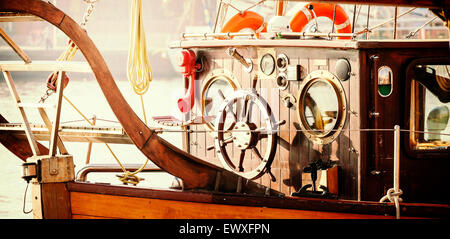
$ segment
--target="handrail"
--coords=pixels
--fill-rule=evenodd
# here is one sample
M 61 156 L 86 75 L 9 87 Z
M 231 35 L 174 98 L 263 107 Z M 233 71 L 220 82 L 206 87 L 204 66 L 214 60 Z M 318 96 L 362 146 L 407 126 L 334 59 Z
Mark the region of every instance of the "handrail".
M 89 164 L 80 169 L 77 173 L 76 180 L 78 181 L 82 181 L 82 182 L 86 181 L 87 177 L 88 174 L 94 172 L 106 173 L 119 172 L 123 172 L 122 168 L 118 165 L 114 164 Z M 164 172 L 163 170 L 158 167 L 154 164 L 147 164 L 141 172 Z M 139 164 L 123 164 L 124 168 L 125 168 L 130 171 L 134 171 L 143 166 Z
M 163 133 L 171 132 L 176 133 L 184 133 L 182 132 L 191 133 L 195 133 L 218 132 L 225 132 L 228 130 L 213 130 L 207 129 L 201 130 L 195 129 L 197 130 L 187 129 L 173 129 L 161 128 L 157 128 L 154 132 Z M 267 130 L 263 129 L 249 130 L 245 130 L 233 129 L 234 132 L 261 132 L 259 131 L 268 132 L 306 132 L 322 132 L 322 130 L 305 130 L 297 129 L 293 130 L 289 129 L 281 129 Z M 336 129 L 328 130 L 327 132 L 343 131 L 354 132 L 377 132 L 384 131 L 388 132 L 390 131 L 395 132 L 394 128 L 390 129 Z M 411 130 L 403 129 L 399 129 L 400 132 L 421 133 L 448 136 L 450 136 L 450 133 L 439 133 L 428 131 Z
M 328 32 L 330 33 L 310 32 L 266 32 L 262 33 L 259 33 L 259 35 L 269 39 L 270 38 L 281 36 L 296 37 L 330 37 L 328 38 L 335 37 L 350 37 L 353 39 L 359 34 L 355 33 L 336 33 Z M 256 32 L 236 32 L 218 33 L 214 33 L 206 32 L 204 33 L 182 33 L 181 36 L 182 39 L 191 38 L 202 38 L 206 40 L 208 38 L 223 38 L 230 39 L 236 36 L 243 37 L 247 37 L 256 38 Z

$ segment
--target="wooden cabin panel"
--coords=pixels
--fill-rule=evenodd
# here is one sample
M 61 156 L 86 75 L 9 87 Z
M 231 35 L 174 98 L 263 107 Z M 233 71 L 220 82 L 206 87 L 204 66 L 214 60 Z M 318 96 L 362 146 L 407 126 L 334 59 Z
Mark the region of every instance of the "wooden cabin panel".
M 276 122 L 280 121 L 280 111 L 281 111 L 279 103 L 279 95 L 280 91 L 277 86 L 275 80 L 264 80 L 264 88 L 267 89 L 267 97 L 266 99 L 271 109 L 271 112 L 274 116 Z M 271 188 L 275 190 L 281 191 L 280 172 L 281 174 L 280 159 L 280 138 L 277 139 L 276 153 L 273 160 L 271 168 L 276 180 L 271 182 Z M 280 137 L 280 133 L 278 133 L 277 137 Z
M 234 60 L 234 64 L 239 65 L 240 69 L 238 79 L 242 80 L 241 84 L 242 88 L 246 90 L 251 90 L 253 86 L 257 92 L 260 92 L 261 88 L 260 84 L 254 84 L 254 80 L 258 83 L 257 73 L 256 69 L 259 69 L 258 54 L 257 50 L 254 48 L 246 48 L 247 50 L 247 54 L 246 57 L 251 57 L 252 62 L 253 66 L 253 70 L 249 73 L 245 71 L 241 64 Z M 244 163 L 244 168 L 249 169 L 254 169 L 259 165 L 260 161 L 252 154 L 251 150 L 246 150 L 246 153 Z M 253 110 L 251 116 L 252 121 L 259 127 L 261 124 L 259 113 L 255 110 Z M 239 158 L 240 152 L 235 147 L 235 157 Z M 257 178 L 257 182 L 261 183 L 262 178 L 258 179 Z M 254 106 L 252 109 L 256 109 Z M 244 50 L 243 54 L 246 53 Z
M 268 78 L 270 77 L 259 77 L 258 80 L 260 84 L 259 94 L 261 98 L 265 99 L 269 106 L 273 111 L 271 103 L 272 88 L 273 83 Z M 269 187 L 272 189 L 278 190 L 275 185 L 271 185 L 273 184 L 270 174 L 264 174 L 261 178 L 261 184 Z M 275 154 L 275 156 L 272 163 L 271 172 L 277 181 L 277 170 L 279 170 L 275 161 L 278 161 L 279 155 Z M 261 154 L 265 154 L 265 150 L 267 147 L 267 141 L 262 139 L 260 149 Z M 266 51 L 266 50 L 270 53 L 274 55 L 276 54 L 274 48 L 270 48 L 266 49 L 259 49 L 262 52 Z M 272 112 L 277 119 L 278 117 L 277 112 Z M 260 66 L 258 63 L 258 73 L 260 70 Z M 262 53 L 260 53 L 259 57 L 261 57 Z M 274 75 L 277 73 L 275 72 L 272 74 Z
M 361 100 L 361 108 L 367 108 L 378 113 L 379 117 L 369 117 L 361 118 L 362 124 L 368 127 L 374 127 L 378 129 L 393 129 L 395 125 L 400 125 L 401 129 L 409 130 L 411 83 L 406 77 L 406 68 L 413 59 L 428 58 L 441 58 L 450 56 L 448 44 L 441 47 L 419 46 L 415 48 L 366 49 L 362 55 L 361 60 L 367 62 L 367 72 L 374 77 L 368 78 L 373 82 L 366 83 L 366 87 L 361 87 L 361 95 L 367 95 L 367 102 L 365 106 Z M 401 132 L 400 171 L 400 188 L 403 192 L 402 199 L 406 202 L 448 203 L 450 194 L 447 186 L 450 163 L 445 153 L 431 157 L 424 157 L 418 158 L 408 152 L 409 146 L 408 137 L 403 136 L 408 132 Z M 387 132 L 378 132 L 367 134 L 367 144 L 366 149 L 361 159 L 361 196 L 362 200 L 378 200 L 384 195 L 388 189 L 393 187 L 393 148 L 394 140 L 393 131 Z M 377 89 L 377 69 L 383 65 L 391 67 L 393 74 L 393 93 L 387 97 L 379 96 Z M 373 56 L 378 56 L 375 61 L 371 60 Z
M 358 154 L 351 158 L 350 151 L 352 148 L 352 141 L 356 141 L 359 139 L 357 138 L 351 140 L 351 132 L 347 130 L 351 127 L 349 114 L 346 111 L 347 117 L 344 127 L 338 138 L 329 144 L 322 145 L 314 144 L 305 138 L 304 140 L 308 146 L 307 158 L 305 160 L 301 160 L 301 168 L 303 168 L 316 159 L 322 159 L 323 161 L 332 160 L 337 160 L 342 174 L 339 178 L 339 186 L 340 184 L 339 193 L 340 197 L 348 199 L 356 199 L 357 191 L 357 176 L 356 178 Z M 345 92 L 347 103 L 347 109 L 358 107 L 358 105 L 354 106 L 355 101 L 351 100 L 351 89 L 357 82 L 358 76 L 354 69 L 358 69 L 357 60 L 357 51 L 334 51 L 329 49 L 325 51 L 324 48 L 320 50 L 316 49 L 309 52 L 305 52 L 301 55 L 311 56 L 310 55 L 318 57 L 316 58 L 308 58 L 308 74 L 316 70 L 327 70 L 333 74 L 335 74 L 335 65 L 337 60 L 341 58 L 345 58 L 350 61 L 353 75 L 349 80 L 340 82 Z
M 221 49 L 218 51 L 223 51 L 224 55 L 221 55 L 223 64 L 223 68 L 230 71 L 235 76 L 237 81 L 238 81 L 240 86 L 242 87 L 242 67 L 238 64 L 232 59 L 227 55 L 226 56 L 225 51 L 226 49 Z M 230 157 L 235 157 L 234 147 L 234 143 L 229 143 L 226 147 L 228 153 Z M 227 97 L 227 95 L 224 96 Z
M 295 84 L 292 84 L 290 89 L 292 94 L 296 99 L 296 103 L 291 111 L 290 124 L 290 140 L 291 138 L 290 147 L 290 163 L 291 167 L 289 169 L 291 177 L 292 190 L 298 191 L 303 186 L 302 181 L 302 173 L 303 169 L 307 164 L 309 157 L 309 153 L 311 144 L 302 132 L 299 124 L 298 111 L 298 93 L 301 81 L 295 83 L 296 87 L 292 87 Z M 303 67 L 305 71 L 305 75 L 310 72 L 309 59 L 298 54 L 297 55 L 297 62 Z
M 346 88 L 348 103 L 346 114 L 347 114 L 348 130 L 349 128 L 347 139 L 345 133 L 340 142 L 344 145 L 341 148 L 341 157 L 349 160 L 342 165 L 346 165 L 345 176 L 346 180 L 343 185 L 351 185 L 348 190 L 343 192 L 350 199 L 356 199 L 360 200 L 360 175 L 359 171 L 361 158 L 361 132 L 357 130 L 361 129 L 360 120 L 361 114 L 359 110 L 361 108 L 360 99 L 360 89 L 361 75 L 359 71 L 360 70 L 359 66 L 360 62 L 359 58 L 355 58 L 349 59 L 352 69 L 352 74 L 349 80 L 343 82 Z
M 286 148 L 288 156 L 288 163 L 283 169 L 284 171 L 283 176 L 287 178 L 282 178 L 283 184 L 288 186 L 289 190 L 288 191 L 289 195 L 293 192 L 295 192 L 299 190 L 301 186 L 301 171 L 299 167 L 300 150 L 300 146 L 298 145 L 299 135 L 299 130 L 297 112 L 298 103 L 297 94 L 298 96 L 299 82 L 297 81 L 290 81 L 289 84 L 287 93 L 291 94 L 296 100 L 296 102 L 292 102 L 292 108 L 287 108 L 288 119 L 286 119 L 286 124 L 284 128 L 289 134 L 287 141 L 288 145 Z M 291 64 L 301 64 L 301 59 L 298 55 L 290 59 Z M 287 107 L 283 104 L 282 102 L 283 107 Z
M 340 157 L 340 147 L 339 149 L 340 140 L 339 135 L 338 138 L 329 144 L 327 149 L 328 151 L 329 156 L 329 160 L 336 161 L 338 161 Z M 336 65 L 337 59 L 332 58 L 328 60 L 328 71 L 332 72 L 334 73 Z M 342 84 L 345 92 L 348 92 L 345 85 L 347 83 L 341 81 Z M 342 132 L 341 134 L 345 133 L 346 132 Z
M 358 51 L 352 50 L 289 47 L 269 48 L 241 47 L 236 50 L 246 58 L 251 58 L 253 63 L 253 69 L 251 73 L 247 73 L 239 62 L 226 54 L 226 48 L 213 48 L 197 49 L 206 57 L 208 66 L 205 72 L 200 73 L 200 79 L 204 81 L 206 76 L 215 69 L 223 68 L 231 72 L 239 83 L 242 89 L 249 90 L 253 85 L 253 80 L 256 79 L 256 91 L 268 103 L 276 122 L 286 120 L 285 124 L 281 126 L 279 131 L 275 156 L 271 165 L 271 172 L 276 181 L 271 181 L 271 176 L 267 173 L 255 181 L 289 195 L 311 180 L 306 175 L 302 176 L 302 171 L 310 163 L 317 159 L 337 161 L 342 173 L 340 177 L 340 195 L 345 198 L 356 199 L 358 189 L 359 131 L 353 134 L 346 129 L 359 127 L 358 111 L 359 107 L 358 100 L 359 94 L 353 92 L 359 91 L 358 72 Z M 316 70 L 325 70 L 335 74 L 335 66 L 338 59 L 345 58 L 351 62 L 352 74 L 350 80 L 341 82 L 345 92 L 348 109 L 356 112 L 356 116 L 347 113 L 347 119 L 343 130 L 336 140 L 328 144 L 322 145 L 315 144 L 308 140 L 300 130 L 298 118 L 297 103 L 291 108 L 287 108 L 281 99 L 289 93 L 298 101 L 299 88 L 302 81 L 290 81 L 287 89 L 283 90 L 276 85 L 276 76 L 280 73 L 277 68 L 271 76 L 257 77 L 260 70 L 259 62 L 261 55 L 271 51 L 275 58 L 281 53 L 287 54 L 291 65 L 299 63 L 304 71 L 303 77 Z M 214 143 L 214 134 L 202 132 L 192 133 L 191 144 L 191 153 L 200 158 L 204 158 L 217 165 L 221 165 L 214 150 L 209 151 L 205 148 Z M 260 162 L 248 149 L 244 162 L 244 168 L 255 168 Z M 231 143 L 227 145 L 227 153 L 234 158 L 234 162 L 238 162 L 240 151 Z M 261 140 L 257 148 L 263 156 L 267 146 L 265 140 Z M 256 118 L 256 125 L 261 125 L 260 114 L 253 112 L 252 119 Z M 208 129 L 198 125 L 197 130 Z
M 360 127 L 365 129 L 374 128 L 372 121 L 369 121 L 369 113 L 371 112 L 373 103 L 372 102 L 373 98 L 370 94 L 374 92 L 366 89 L 373 89 L 372 84 L 375 84 L 371 78 L 373 77 L 372 70 L 370 68 L 371 61 L 367 55 L 367 51 L 359 51 L 359 60 L 360 64 L 358 67 L 359 71 L 360 89 L 359 95 L 360 99 L 360 104 L 358 117 L 360 117 Z M 361 132 L 360 161 L 360 199 L 364 200 L 365 196 L 369 190 L 369 188 L 374 189 L 379 186 L 376 184 L 369 184 L 369 182 L 373 183 L 374 181 L 368 181 L 367 178 L 375 175 L 370 173 L 374 168 L 374 161 L 375 156 L 373 152 L 373 144 L 372 137 L 373 132 Z
M 287 122 L 279 127 L 279 136 L 277 148 L 277 151 L 279 155 L 279 165 L 278 163 L 279 171 L 279 175 L 276 180 L 279 181 L 280 187 L 280 191 L 290 196 L 290 189 L 289 164 L 290 154 L 289 156 L 290 144 L 289 146 L 290 134 L 289 130 L 290 124 L 290 109 L 284 105 L 282 100 L 285 95 L 290 92 L 291 82 L 289 82 L 288 88 L 284 90 L 278 89 L 278 95 L 274 97 L 278 98 L 279 117 L 275 120 L 280 121 L 284 120 Z M 282 53 L 288 55 L 293 55 L 290 63 L 292 64 L 297 61 L 294 54 L 293 49 L 279 49 L 278 53 L 277 55 Z

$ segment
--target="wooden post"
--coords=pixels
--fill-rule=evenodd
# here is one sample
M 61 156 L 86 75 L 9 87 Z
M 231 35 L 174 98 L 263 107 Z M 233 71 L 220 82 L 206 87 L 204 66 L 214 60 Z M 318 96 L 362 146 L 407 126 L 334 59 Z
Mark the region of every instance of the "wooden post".
M 13 81 L 11 75 L 8 71 L 4 71 L 3 73 L 7 84 L 14 100 L 15 101 L 20 112 L 22 117 L 22 121 L 28 141 L 34 156 L 36 156 L 40 155 L 40 152 L 30 126 L 27 117 L 23 108 L 17 105 L 21 103 L 21 100 L 18 93 Z
M 88 147 L 88 148 L 85 164 L 89 164 L 90 163 L 90 159 L 92 148 L 92 142 L 89 142 Z M 96 115 L 93 116 L 92 126 L 95 126 L 96 122 Z
M 0 26 L 0 35 L 11 47 L 19 56 L 25 63 L 31 63 L 31 59 L 29 57 L 14 41 L 6 34 Z
M 393 39 L 396 39 L 397 37 L 397 22 L 398 18 L 397 20 L 398 16 L 398 7 L 395 7 L 394 14 L 394 22 L 393 35 Z
M 56 151 L 58 134 L 59 126 L 60 122 L 61 108 L 63 92 L 64 84 L 64 77 L 65 73 L 64 71 L 60 71 L 58 72 L 57 93 L 57 103 L 55 116 L 53 125 L 51 135 L 50 141 L 49 156 L 54 156 L 56 155 Z
M 52 128 L 53 128 L 52 124 L 46 112 L 42 107 L 38 107 L 38 110 L 44 122 L 50 133 L 52 132 Z M 57 145 L 59 149 L 61 154 L 66 155 L 68 154 L 68 152 L 59 136 L 57 138 Z

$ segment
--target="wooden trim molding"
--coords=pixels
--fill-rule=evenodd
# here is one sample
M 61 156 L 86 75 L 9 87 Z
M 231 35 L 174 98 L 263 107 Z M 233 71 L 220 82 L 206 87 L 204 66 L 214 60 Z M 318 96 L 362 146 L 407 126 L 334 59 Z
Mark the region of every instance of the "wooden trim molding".
M 292 197 L 264 196 L 224 193 L 217 193 L 201 191 L 192 191 L 162 190 L 111 185 L 73 182 L 66 184 L 71 195 L 76 195 L 73 193 L 85 193 L 84 197 L 97 197 L 98 194 L 104 195 L 125 197 L 120 200 L 128 201 L 134 198 L 149 199 L 167 200 L 173 203 L 183 202 L 198 203 L 204 206 L 211 204 L 242 206 L 249 207 L 298 210 L 322 212 L 333 212 L 343 214 L 360 214 L 360 218 L 367 218 L 373 215 L 388 215 L 395 216 L 395 207 L 393 203 L 383 203 L 362 201 L 344 200 L 320 199 L 314 198 Z M 450 218 L 450 206 L 437 204 L 401 203 L 402 217 L 425 217 Z M 231 206 L 228 210 L 233 210 Z M 279 217 L 282 218 L 282 213 Z M 339 217 L 345 217 L 345 215 Z

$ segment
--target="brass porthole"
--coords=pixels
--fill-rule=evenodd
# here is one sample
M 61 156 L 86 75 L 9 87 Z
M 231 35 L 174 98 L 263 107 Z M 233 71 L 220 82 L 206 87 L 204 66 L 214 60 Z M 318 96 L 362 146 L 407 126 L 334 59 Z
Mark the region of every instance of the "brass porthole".
M 201 95 L 201 104 L 202 116 L 208 121 L 205 125 L 206 129 L 213 131 L 214 127 L 215 118 L 218 112 L 220 106 L 223 102 L 226 97 L 233 92 L 241 87 L 238 81 L 231 72 L 225 69 L 216 69 L 206 76 L 203 82 L 202 90 Z
M 327 144 L 336 139 L 342 130 L 346 119 L 346 109 L 347 109 L 345 93 L 339 80 L 330 72 L 322 70 L 318 70 L 310 73 L 303 81 L 299 89 L 297 113 L 301 128 L 306 137 L 311 141 L 317 144 Z

